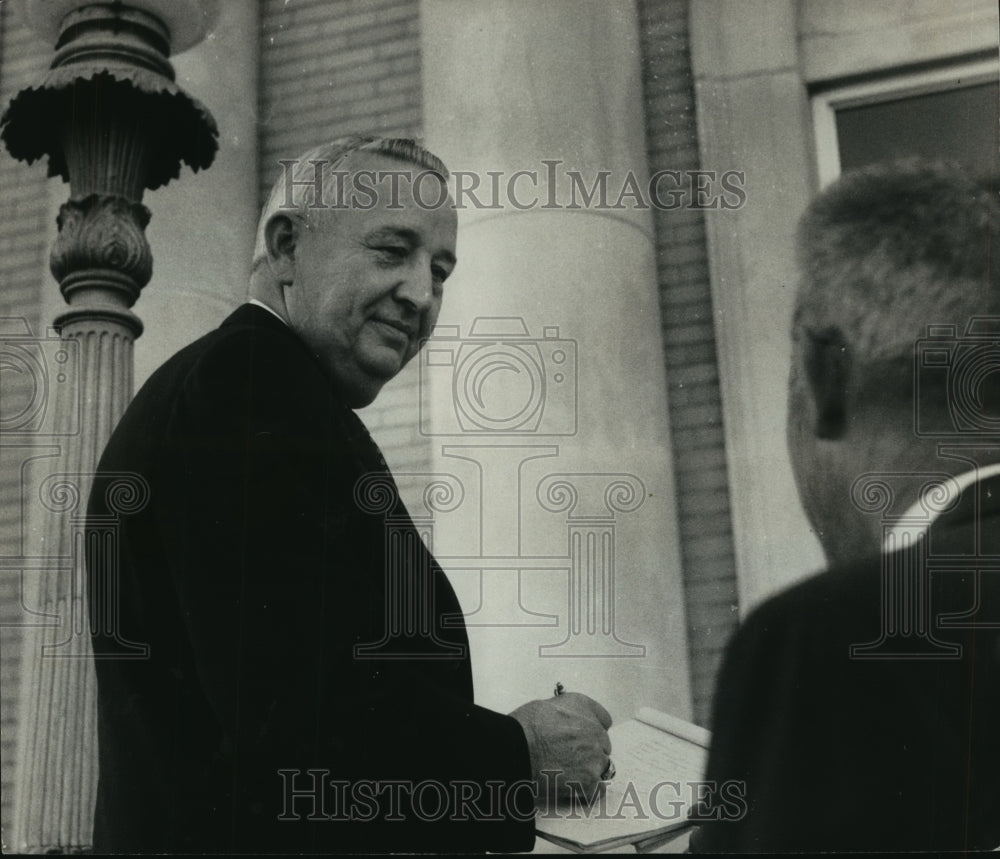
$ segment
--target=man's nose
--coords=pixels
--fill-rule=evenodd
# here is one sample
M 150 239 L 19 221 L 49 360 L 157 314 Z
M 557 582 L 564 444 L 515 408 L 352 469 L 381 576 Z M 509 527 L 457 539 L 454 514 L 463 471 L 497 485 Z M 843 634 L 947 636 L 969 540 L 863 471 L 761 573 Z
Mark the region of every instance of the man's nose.
M 404 277 L 397 287 L 395 293 L 397 299 L 410 305 L 416 310 L 421 312 L 430 308 L 434 300 L 434 284 L 429 259 L 419 260 L 418 258 L 406 272 Z

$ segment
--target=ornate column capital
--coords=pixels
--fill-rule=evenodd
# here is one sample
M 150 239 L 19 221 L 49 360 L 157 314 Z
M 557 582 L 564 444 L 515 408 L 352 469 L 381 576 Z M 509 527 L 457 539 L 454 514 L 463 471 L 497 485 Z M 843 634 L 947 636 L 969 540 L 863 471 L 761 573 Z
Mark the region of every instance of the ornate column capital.
M 13 157 L 30 162 L 46 156 L 49 176 L 59 176 L 70 183 L 71 197 L 59 216 L 60 233 L 52 252 L 51 268 L 69 305 L 94 308 L 106 319 L 111 310 L 134 338 L 142 331 L 138 319 L 128 311 L 152 275 L 152 257 L 144 232 L 150 213 L 140 204 L 145 190 L 158 188 L 178 176 L 182 162 L 197 170 L 210 166 L 216 153 L 218 130 L 210 113 L 176 85 L 168 57 L 175 41 L 185 48 L 202 36 L 215 16 L 216 2 L 145 0 L 109 3 L 21 0 L 22 15 L 37 32 L 54 41 L 56 51 L 49 71 L 41 82 L 16 94 L 0 119 L 0 136 Z M 75 312 L 56 321 L 59 327 L 80 316 Z

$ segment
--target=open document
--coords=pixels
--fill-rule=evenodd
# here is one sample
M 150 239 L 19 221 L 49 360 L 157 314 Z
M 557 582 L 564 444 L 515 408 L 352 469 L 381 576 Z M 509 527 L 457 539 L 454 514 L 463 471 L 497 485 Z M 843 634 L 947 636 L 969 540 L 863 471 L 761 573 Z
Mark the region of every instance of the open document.
M 589 803 L 580 800 L 566 801 L 539 812 L 536 821 L 537 834 L 561 846 L 581 852 L 608 850 L 627 844 L 643 845 L 662 842 L 669 833 L 679 832 L 690 825 L 688 814 L 692 806 L 704 797 L 706 787 L 702 781 L 711 733 L 697 725 L 644 706 L 633 719 L 612 726 L 609 732 L 612 744 L 612 758 L 616 771 L 614 778 L 605 783 L 606 789 Z

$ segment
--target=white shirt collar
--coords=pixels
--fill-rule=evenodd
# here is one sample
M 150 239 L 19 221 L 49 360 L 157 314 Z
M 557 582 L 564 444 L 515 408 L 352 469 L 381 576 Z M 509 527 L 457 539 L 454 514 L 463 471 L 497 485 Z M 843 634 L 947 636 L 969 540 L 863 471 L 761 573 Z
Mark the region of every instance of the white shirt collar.
M 263 302 L 255 298 L 250 298 L 247 303 L 264 309 L 274 316 L 287 326 L 287 324 L 283 318 L 271 307 Z
M 983 466 L 978 466 L 940 483 L 944 496 L 935 497 L 934 504 L 931 510 L 918 499 L 912 504 L 899 519 L 898 523 L 890 528 L 885 534 L 882 546 L 883 553 L 893 552 L 904 544 L 910 545 L 926 534 L 933 523 L 943 512 L 951 508 L 965 489 L 977 483 L 1000 474 L 1000 461 Z

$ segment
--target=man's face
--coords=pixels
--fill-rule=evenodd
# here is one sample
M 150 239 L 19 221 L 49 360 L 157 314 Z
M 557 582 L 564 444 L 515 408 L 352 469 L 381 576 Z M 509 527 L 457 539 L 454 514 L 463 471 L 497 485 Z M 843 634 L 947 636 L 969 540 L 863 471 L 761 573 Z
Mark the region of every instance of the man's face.
M 414 198 L 412 178 L 423 172 L 423 168 L 370 153 L 354 152 L 337 168 L 347 171 L 393 171 L 398 178 L 365 176 L 363 185 L 375 187 L 375 206 L 365 210 L 354 204 L 343 209 L 310 211 L 309 225 L 300 222 L 294 253 L 294 280 L 284 293 L 289 322 L 330 375 L 346 403 L 352 407 L 366 406 L 418 351 L 421 340 L 429 336 L 440 312 L 444 282 L 455 266 L 457 215 L 448 203 L 431 208 L 419 205 Z M 417 197 L 432 206 L 439 198 L 439 180 L 427 175 L 420 182 Z M 367 191 L 356 199 L 365 205 L 371 202 Z

